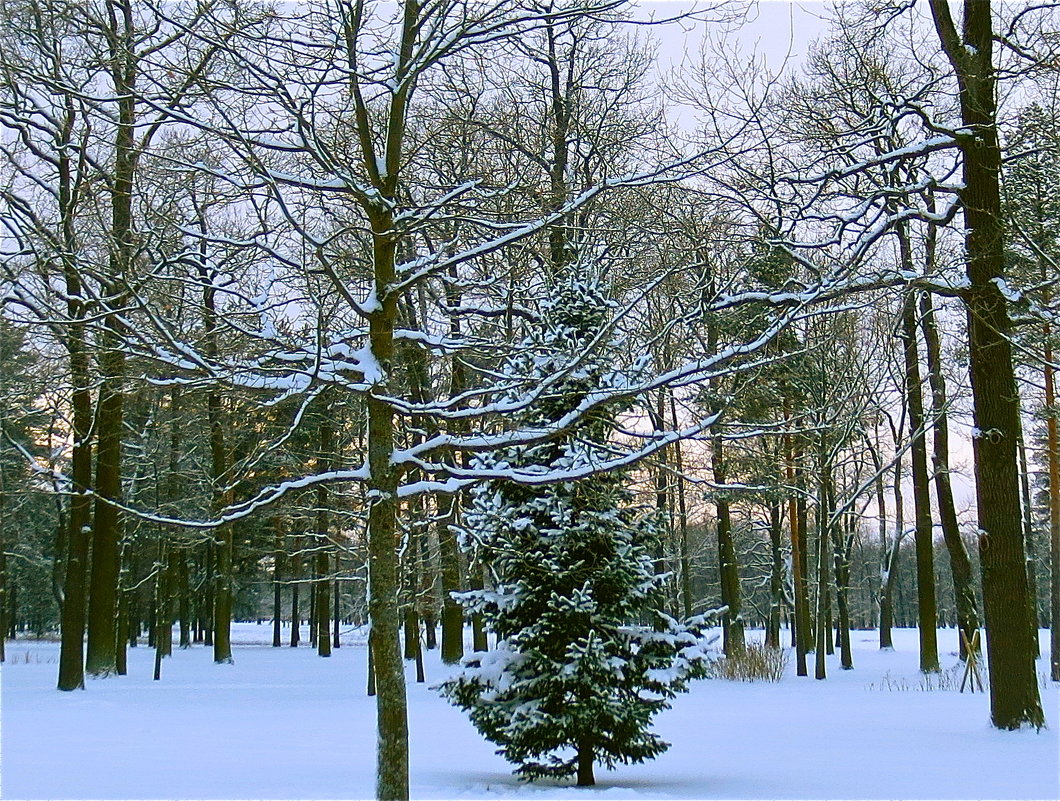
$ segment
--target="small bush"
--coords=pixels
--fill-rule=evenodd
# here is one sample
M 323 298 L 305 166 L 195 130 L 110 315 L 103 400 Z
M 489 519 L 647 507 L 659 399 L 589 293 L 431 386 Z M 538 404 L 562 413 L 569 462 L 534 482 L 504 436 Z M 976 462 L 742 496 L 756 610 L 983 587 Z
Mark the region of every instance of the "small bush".
M 788 661 L 788 654 L 787 650 L 753 642 L 746 644 L 743 650 L 732 655 L 717 659 L 711 665 L 709 677 L 750 682 L 760 680 L 777 683 L 783 677 Z

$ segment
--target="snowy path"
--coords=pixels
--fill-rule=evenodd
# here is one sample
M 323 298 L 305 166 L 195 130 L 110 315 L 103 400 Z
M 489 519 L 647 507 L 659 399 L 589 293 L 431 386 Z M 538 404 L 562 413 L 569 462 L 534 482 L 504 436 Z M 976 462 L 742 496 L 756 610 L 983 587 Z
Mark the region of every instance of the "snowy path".
M 702 681 L 658 719 L 657 729 L 674 746 L 654 762 L 598 772 L 598 787 L 591 789 L 520 784 L 462 715 L 423 685 L 409 684 L 413 798 L 772 798 L 974 798 L 1055 799 L 1060 797 L 1060 694 L 1055 683 L 1043 690 L 1049 731 L 1004 733 L 989 728 L 987 697 L 946 690 L 920 692 L 915 630 L 895 630 L 896 652 L 879 653 L 874 632 L 854 632 L 855 671 L 839 671 L 837 657 L 829 657 L 829 680 L 822 682 L 790 676 L 776 685 Z M 130 676 L 90 682 L 87 692 L 61 694 L 54 690 L 58 644 L 32 641 L 9 642 L 8 662 L 0 672 L 0 793 L 4 798 L 275 799 L 370 798 L 374 787 L 374 700 L 366 697 L 364 645 L 347 644 L 330 659 L 320 659 L 308 648 L 268 648 L 269 625 L 239 624 L 235 666 L 214 666 L 208 650 L 198 646 L 164 661 L 162 682 L 150 681 L 152 651 L 143 647 L 130 650 Z M 943 667 L 955 665 L 956 633 L 939 630 Z M 428 682 L 443 676 L 436 652 L 428 654 Z

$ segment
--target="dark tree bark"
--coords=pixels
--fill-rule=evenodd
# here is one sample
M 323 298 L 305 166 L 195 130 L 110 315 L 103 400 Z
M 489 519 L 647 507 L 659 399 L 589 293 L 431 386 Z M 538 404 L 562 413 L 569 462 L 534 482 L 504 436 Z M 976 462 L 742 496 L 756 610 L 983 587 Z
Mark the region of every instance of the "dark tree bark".
M 744 633 L 741 612 L 741 592 L 739 580 L 739 568 L 732 531 L 730 510 L 728 501 L 722 493 L 716 500 L 716 510 L 719 568 L 722 604 L 729 607 L 723 619 L 723 649 L 726 656 L 731 656 L 744 650 Z M 727 479 L 724 460 L 722 437 L 715 436 L 712 441 L 711 460 L 715 484 L 724 485 Z
M 215 546 L 212 540 L 205 544 L 204 552 L 205 572 L 205 582 L 203 588 L 203 597 L 200 603 L 200 618 L 204 627 L 203 636 L 204 645 L 213 647 L 213 624 L 215 588 L 214 583 Z
M 671 508 L 668 448 L 661 448 L 657 454 L 655 468 L 655 507 L 657 519 L 661 521 L 663 530 L 660 536 L 656 538 L 655 567 L 656 574 L 660 575 L 668 573 L 666 562 L 666 542 L 672 542 L 672 527 L 673 517 Z M 657 404 L 654 408 L 649 404 L 647 408 L 651 423 L 656 432 L 660 434 L 665 430 L 665 421 L 664 392 L 660 390 L 657 396 Z M 666 591 L 660 594 L 666 599 L 661 602 L 666 604 L 670 594 L 668 590 L 673 581 L 666 581 Z
M 893 649 L 892 628 L 894 621 L 895 601 L 902 542 L 905 536 L 904 519 L 904 497 L 901 490 L 901 480 L 902 468 L 901 459 L 897 458 L 894 465 L 894 476 L 893 491 L 895 506 L 895 522 L 894 537 L 888 549 L 886 539 L 883 544 L 883 576 L 880 593 L 880 649 Z
M 288 563 L 291 585 L 291 631 L 289 641 L 290 647 L 297 647 L 300 643 L 300 620 L 299 597 L 299 583 L 295 580 L 299 577 L 301 566 L 300 557 L 297 552 L 288 559 Z M 296 539 L 295 546 L 296 552 L 300 545 Z
M 104 374 L 96 417 L 97 449 L 95 488 L 97 493 L 93 514 L 91 571 L 87 634 L 86 672 L 93 676 L 102 677 L 116 673 L 116 627 L 119 567 L 119 542 L 121 535 L 121 519 L 116 505 L 121 499 L 121 455 L 123 424 L 123 388 L 124 356 L 118 338 L 107 332 L 104 336 L 104 352 L 100 357 L 101 369 Z
M 341 607 L 340 600 L 340 584 L 337 577 L 339 573 L 339 556 L 336 551 L 335 559 L 336 569 L 335 568 L 336 578 L 333 583 L 333 641 L 332 645 L 333 649 L 337 649 L 341 647 L 340 636 Z
M 691 616 L 693 607 L 692 588 L 691 559 L 688 536 L 688 516 L 681 439 L 674 443 L 674 453 L 676 484 L 676 490 L 678 505 L 679 553 L 681 570 L 680 585 L 682 607 L 685 618 Z M 675 399 L 672 390 L 669 394 L 672 430 L 680 430 Z
M 89 561 L 91 501 L 88 494 L 92 485 L 92 403 L 90 391 L 91 382 L 83 322 L 71 322 L 68 327 L 66 348 L 69 355 L 72 385 L 72 407 L 71 494 L 69 503 L 66 563 L 61 614 L 61 638 L 58 689 L 68 691 L 84 687 L 84 634 L 86 625 L 87 575 Z M 84 317 L 80 279 L 72 265 L 67 264 L 65 269 L 69 314 L 72 320 L 79 321 Z M 71 230 L 66 232 L 67 241 L 72 241 L 72 223 Z
M 167 546 L 164 582 L 165 594 L 162 600 L 162 607 L 164 618 L 162 623 L 164 636 L 163 645 L 163 656 L 169 658 L 172 654 L 172 631 L 175 620 L 175 603 L 176 589 L 178 582 L 178 571 L 177 554 L 173 546 Z
M 832 509 L 831 504 L 831 465 L 827 459 L 822 446 L 819 450 L 819 476 L 817 518 L 818 535 L 816 544 L 817 568 L 817 612 L 815 654 L 815 679 L 821 680 L 826 678 L 826 656 L 830 637 L 827 606 L 828 602 L 828 562 L 827 558 Z
M 166 561 L 167 560 L 165 541 L 160 536 L 157 548 L 157 558 L 154 566 L 155 574 L 155 585 L 153 611 L 154 629 L 154 661 L 153 680 L 160 681 L 162 660 L 165 654 L 166 641 L 171 639 L 171 631 L 166 610 L 168 595 Z
M 234 542 L 232 524 L 227 523 L 218 527 L 210 544 L 215 563 L 212 585 L 213 614 L 212 631 L 213 656 L 216 664 L 229 664 L 233 662 L 230 637 L 232 602 L 232 575 Z M 221 394 L 215 386 L 207 391 L 207 419 L 211 462 L 210 475 L 213 485 L 214 509 L 219 512 L 231 501 L 232 491 L 227 486 L 229 467 Z M 200 252 L 199 276 L 202 284 L 202 311 L 206 355 L 214 360 L 218 358 L 219 351 L 217 328 L 216 289 L 205 252 Z M 203 234 L 201 248 L 206 248 L 206 223 L 200 215 L 199 225 Z
M 314 568 L 309 585 L 310 596 L 308 606 L 308 624 L 310 639 L 310 647 L 316 648 L 317 644 L 318 625 L 316 617 L 316 604 L 318 580 L 319 578 L 314 564 Z
M 851 552 L 856 532 L 857 520 L 853 514 L 845 515 L 847 531 L 843 537 L 838 527 L 833 528 L 833 550 L 837 611 L 837 644 L 840 649 L 842 669 L 849 670 L 853 668 L 853 663 L 850 630 L 851 625 L 849 606 L 850 568 Z
M 971 643 L 974 632 L 980 625 L 973 583 L 971 562 L 960 533 L 950 480 L 947 394 L 942 362 L 941 349 L 931 296 L 925 292 L 920 298 L 921 326 L 924 335 L 932 399 L 931 412 L 933 420 L 933 468 L 940 523 L 949 558 L 955 598 L 958 626 Z M 962 660 L 967 658 L 966 649 L 962 638 L 960 653 Z
M 116 671 L 119 676 L 127 675 L 127 653 L 125 645 L 128 640 L 130 624 L 129 619 L 129 593 L 123 590 L 120 595 L 116 625 L 116 639 L 117 643 L 116 658 Z
M 791 494 L 788 500 L 788 512 L 792 557 L 793 592 L 795 608 L 796 656 L 797 676 L 808 676 L 806 657 L 809 641 L 810 628 L 808 609 L 808 590 L 805 574 L 805 552 L 800 535 L 800 519 L 797 495 Z M 795 488 L 797 480 L 795 458 L 791 435 L 785 434 L 784 439 L 787 484 L 791 488 Z M 786 409 L 786 417 L 790 419 L 789 409 Z
M 591 744 L 582 743 L 578 745 L 577 756 L 577 786 L 582 787 L 591 786 L 595 786 L 594 767 L 594 750 Z
M 371 645 L 377 704 L 377 798 L 381 801 L 403 801 L 408 798 L 408 738 L 407 707 L 400 639 L 398 540 L 398 468 L 393 464 L 395 416 L 393 409 L 384 398 L 389 392 L 385 378 L 368 396 L 367 450 L 369 474 L 367 489 L 372 500 L 368 518 L 369 578 L 369 612 L 372 634 Z M 398 298 L 389 288 L 396 281 L 395 262 L 397 242 L 395 238 L 393 213 L 390 209 L 376 208 L 369 212 L 373 238 L 374 279 L 378 308 L 369 315 L 369 337 L 371 352 L 385 377 L 389 376 L 395 357 L 394 329 Z M 392 149 L 387 150 L 387 177 L 379 177 L 384 197 L 395 197 L 401 134 L 390 128 L 397 138 Z M 408 4 L 401 47 L 411 49 L 415 33 L 416 4 Z M 390 124 L 404 127 L 404 108 Z
M 0 474 L 0 664 L 6 661 L 5 643 L 8 635 L 7 605 L 8 601 L 8 577 L 6 564 L 5 541 L 4 531 L 6 519 L 5 501 L 7 496 L 4 491 L 2 474 Z
M 282 543 L 281 518 L 278 516 L 273 519 L 274 533 L 273 570 L 273 632 L 272 647 L 281 647 L 282 643 L 282 562 L 284 558 Z
M 1035 660 L 1040 656 L 1040 646 L 1038 640 L 1038 629 L 1039 625 L 1037 601 L 1038 595 L 1038 587 L 1036 561 L 1036 548 L 1032 518 L 1032 506 L 1028 467 L 1021 414 L 1018 418 L 1019 424 L 1017 443 L 1021 491 L 1022 523 L 1023 527 L 1028 587 L 1029 618 L 1033 651 Z
M 488 644 L 487 635 L 484 623 L 480 614 L 474 614 L 471 619 L 472 627 L 472 649 L 477 652 L 483 652 L 488 650 Z M 483 567 L 479 564 L 472 564 L 470 568 L 469 587 L 473 590 L 480 590 L 484 588 L 483 575 Z
M 136 52 L 134 11 L 130 3 L 117 6 L 117 13 L 110 16 L 110 27 L 105 33 L 109 48 L 110 76 L 117 101 L 113 172 L 110 205 L 111 216 L 109 274 L 105 287 L 103 330 L 99 363 L 102 378 L 95 424 L 97 440 L 95 501 L 92 526 L 91 587 L 89 597 L 86 672 L 101 677 L 116 672 L 116 629 L 119 565 L 118 545 L 122 532 L 122 522 L 118 507 L 122 494 L 121 480 L 125 367 L 125 355 L 122 345 L 123 323 L 117 311 L 124 305 L 125 283 L 131 276 L 135 247 L 133 227 L 133 187 L 138 157 L 135 138 L 136 102 L 135 88 L 139 65 Z
M 191 623 L 189 575 L 187 555 L 184 551 L 176 551 L 178 576 L 177 581 L 179 623 L 179 647 L 184 650 L 191 647 Z
M 416 658 L 419 639 L 418 633 L 419 629 L 419 617 L 413 604 L 406 607 L 403 616 L 403 656 L 405 660 L 412 660 Z
M 331 657 L 331 640 L 329 631 L 331 619 L 329 583 L 330 549 L 329 493 L 326 484 L 319 484 L 316 490 L 316 563 L 317 581 L 316 585 L 314 617 L 316 628 L 316 641 L 318 657 Z M 334 436 L 331 420 L 331 408 L 330 403 L 323 411 L 323 416 L 319 428 L 319 446 L 317 460 L 317 471 L 322 474 L 332 470 L 332 456 L 334 448 Z
M 997 282 L 1004 277 L 1005 259 L 1000 196 L 1001 153 L 997 135 L 996 80 L 993 65 L 992 3 L 987 0 L 964 3 L 963 33 L 958 34 L 947 0 L 929 0 L 939 40 L 957 78 L 963 125 L 971 131 L 957 140 L 962 155 L 964 187 L 961 192 L 966 235 L 965 243 L 968 286 L 964 293 L 968 319 L 970 368 L 976 436 L 974 442 L 979 538 L 989 672 L 992 724 L 1000 729 L 1013 730 L 1028 724 L 1040 728 L 1044 721 L 1031 645 L 1026 567 L 1020 519 L 1016 440 L 1019 409 L 1009 333 L 1011 326 L 1005 299 Z
M 459 553 L 455 534 L 449 527 L 455 523 L 454 514 L 457 506 L 455 496 L 449 493 L 441 493 L 438 498 L 438 518 L 437 527 L 439 546 L 440 576 L 442 595 L 441 640 L 441 656 L 444 664 L 457 664 L 463 656 L 463 609 L 450 595 L 461 590 Z
M 765 643 L 770 647 L 779 648 L 782 611 L 784 566 L 782 548 L 782 531 L 781 522 L 782 510 L 779 501 L 770 504 L 770 522 L 769 529 L 771 553 L 770 592 L 770 606 L 767 624 Z
M 374 660 L 373 637 L 371 631 L 369 631 L 368 639 L 367 658 L 367 685 L 366 694 L 370 697 L 376 696 L 376 686 Z
M 914 293 L 909 290 L 904 297 L 902 311 L 902 332 L 905 373 L 905 391 L 911 437 L 910 447 L 914 506 L 920 664 L 921 672 L 939 672 L 937 641 L 937 616 L 933 551 L 933 527 L 931 515 L 925 434 L 925 422 L 917 337 L 917 308 Z M 907 233 L 902 232 L 900 238 L 904 264 L 912 262 Z
M 1057 423 L 1058 409 L 1056 403 L 1051 327 L 1047 325 L 1044 330 L 1045 348 L 1044 352 L 1045 374 L 1044 372 L 1047 437 L 1048 488 L 1050 531 L 1050 557 L 1051 561 L 1050 584 L 1050 672 L 1052 681 L 1060 681 L 1060 436 Z
M 440 493 L 437 497 L 437 535 L 439 544 L 440 580 L 442 595 L 441 626 L 441 657 L 444 664 L 457 664 L 463 656 L 463 609 L 451 594 L 462 590 L 461 581 L 462 570 L 456 536 L 450 527 L 457 523 L 456 517 L 459 513 L 458 495 L 454 493 Z M 465 367 L 458 355 L 452 358 L 450 382 L 450 397 L 458 396 L 466 386 Z M 459 281 L 453 280 L 446 283 L 446 302 L 454 307 L 460 304 Z M 462 336 L 460 318 L 454 314 L 450 321 L 450 334 L 456 342 Z M 451 278 L 457 279 L 455 269 L 451 274 Z
M 434 601 L 435 580 L 436 576 L 432 573 L 428 545 L 428 533 L 426 524 L 424 524 L 419 540 L 418 555 L 421 579 L 420 590 L 421 597 L 425 598 L 423 620 L 426 650 L 433 650 L 437 648 L 436 625 L 436 613 Z M 430 511 L 425 498 L 424 507 L 425 520 Z

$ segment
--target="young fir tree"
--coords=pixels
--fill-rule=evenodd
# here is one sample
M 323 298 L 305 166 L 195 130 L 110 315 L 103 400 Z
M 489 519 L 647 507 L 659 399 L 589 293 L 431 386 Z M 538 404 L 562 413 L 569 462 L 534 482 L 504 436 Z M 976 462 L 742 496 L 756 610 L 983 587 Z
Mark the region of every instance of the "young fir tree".
M 462 544 L 490 568 L 495 589 L 460 594 L 460 601 L 482 615 L 497 638 L 496 649 L 465 658 L 463 671 L 440 686 L 444 695 L 468 712 L 477 729 L 500 746 L 498 753 L 517 765 L 516 774 L 528 779 L 577 775 L 578 786 L 594 784 L 593 764 L 639 763 L 664 751 L 669 745 L 649 730 L 651 720 L 690 679 L 702 675 L 706 666 L 705 615 L 679 622 L 660 612 L 654 599 L 663 578 L 654 574 L 652 556 L 658 523 L 633 505 L 624 474 L 611 472 L 576 481 L 529 486 L 499 479 L 474 488 L 461 534 Z M 602 348 L 595 341 L 608 322 L 613 307 L 596 284 L 570 277 L 545 307 L 539 324 L 504 369 L 524 385 L 565 373 L 553 392 L 520 420 L 528 428 L 556 420 L 573 409 L 589 394 L 625 386 L 635 376 L 616 370 L 617 343 Z M 498 452 L 481 461 L 492 468 L 557 472 L 612 457 L 607 445 L 619 405 L 599 407 L 560 439 Z

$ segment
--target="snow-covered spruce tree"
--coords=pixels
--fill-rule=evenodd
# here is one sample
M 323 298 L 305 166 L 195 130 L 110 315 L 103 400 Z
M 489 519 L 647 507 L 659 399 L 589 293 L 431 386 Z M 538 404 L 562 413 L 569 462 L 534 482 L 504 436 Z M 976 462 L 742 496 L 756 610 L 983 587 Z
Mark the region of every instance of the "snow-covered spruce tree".
M 679 622 L 659 611 L 656 599 L 661 577 L 654 574 L 651 555 L 657 531 L 656 519 L 633 506 L 626 475 L 614 472 L 529 487 L 497 479 L 474 487 L 460 540 L 491 571 L 495 589 L 463 593 L 458 598 L 473 611 L 481 613 L 498 640 L 495 650 L 464 658 L 462 672 L 440 685 L 444 695 L 467 712 L 479 731 L 501 747 L 497 752 L 519 766 L 515 772 L 526 779 L 577 776 L 578 786 L 594 784 L 593 765 L 640 762 L 662 753 L 669 745 L 649 730 L 652 717 L 706 667 L 705 615 Z M 580 280 L 574 270 L 543 309 L 541 319 L 503 371 L 520 382 L 567 373 L 557 390 L 519 422 L 531 426 L 557 420 L 591 393 L 625 386 L 644 365 L 625 372 L 615 369 L 618 343 L 598 343 L 614 309 L 595 281 Z M 493 469 L 530 468 L 559 473 L 603 460 L 619 405 L 604 405 L 560 439 L 492 454 L 480 460 Z

